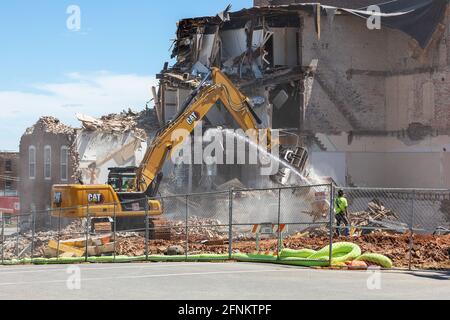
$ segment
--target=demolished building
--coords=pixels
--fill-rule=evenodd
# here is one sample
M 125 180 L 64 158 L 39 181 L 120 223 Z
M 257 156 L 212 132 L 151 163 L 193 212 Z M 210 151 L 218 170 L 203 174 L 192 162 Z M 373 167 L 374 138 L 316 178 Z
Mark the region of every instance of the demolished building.
M 77 115 L 82 127 L 78 128 L 71 127 L 52 117 L 42 117 L 31 127 L 27 129 L 21 139 L 20 146 L 21 173 L 19 186 L 21 210 L 23 215 L 30 215 L 24 218 L 22 224 L 31 224 L 31 214 L 36 216 L 36 228 L 52 225 L 56 223 L 48 211 L 51 207 L 51 189 L 54 184 L 66 184 L 81 183 L 90 185 L 107 183 L 109 167 L 133 167 L 139 165 L 145 153 L 148 141 L 152 139 L 159 127 L 154 110 L 147 109 L 136 113 L 129 110 L 121 113 L 108 115 L 98 119 L 83 115 Z
M 160 85 L 155 97 L 160 122 L 171 121 L 192 89 L 197 86 L 210 67 L 218 67 L 232 79 L 235 84 L 255 102 L 255 110 L 262 120 L 264 126 L 298 134 L 312 152 L 311 163 L 320 175 L 330 176 L 341 185 L 376 187 L 450 187 L 450 155 L 445 151 L 450 149 L 450 109 L 448 103 L 450 36 L 448 0 L 433 0 L 393 1 L 380 5 L 381 29 L 368 29 L 367 19 L 371 14 L 366 7 L 377 3 L 369 0 L 327 1 L 320 3 L 286 0 L 255 0 L 255 7 L 229 13 L 229 8 L 216 16 L 183 19 L 179 21 L 172 56 L 177 62 L 170 68 L 167 63 L 159 76 Z M 219 106 L 207 115 L 210 126 L 229 126 L 231 122 Z

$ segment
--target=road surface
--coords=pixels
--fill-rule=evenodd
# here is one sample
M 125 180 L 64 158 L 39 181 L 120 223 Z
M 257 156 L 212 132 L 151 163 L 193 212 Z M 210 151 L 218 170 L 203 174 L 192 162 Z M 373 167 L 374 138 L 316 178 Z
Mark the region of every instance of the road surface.
M 90 300 L 103 299 L 143 299 L 182 300 L 217 299 L 234 300 L 238 299 L 264 300 L 331 299 L 448 299 L 450 295 L 450 273 L 437 273 L 431 272 L 413 273 L 392 271 L 376 274 L 363 271 L 341 271 L 317 270 L 267 264 L 235 263 L 148 263 L 144 264 L 112 264 L 69 266 L 0 266 L 0 299 L 86 299 Z

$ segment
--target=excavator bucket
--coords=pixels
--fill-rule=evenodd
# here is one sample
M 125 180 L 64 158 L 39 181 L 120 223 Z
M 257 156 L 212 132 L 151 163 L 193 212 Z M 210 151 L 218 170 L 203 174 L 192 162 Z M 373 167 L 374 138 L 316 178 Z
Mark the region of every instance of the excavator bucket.
M 294 149 L 289 149 L 284 151 L 282 155 L 282 159 L 297 170 L 298 172 L 303 173 L 305 169 L 308 162 L 309 156 L 307 149 L 301 147 L 297 147 Z M 284 185 L 288 185 L 291 177 L 292 171 L 290 168 L 284 167 L 279 170 L 277 174 L 271 177 L 273 181 L 279 184 Z
M 304 148 L 302 147 L 298 147 L 294 150 L 290 150 L 286 153 L 285 157 L 285 161 L 286 161 L 294 167 L 301 173 L 304 171 L 308 161 L 309 157 L 308 151 Z

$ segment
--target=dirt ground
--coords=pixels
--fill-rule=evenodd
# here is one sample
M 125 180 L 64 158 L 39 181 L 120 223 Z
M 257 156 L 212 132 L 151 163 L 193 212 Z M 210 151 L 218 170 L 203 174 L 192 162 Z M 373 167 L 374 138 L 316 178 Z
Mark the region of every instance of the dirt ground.
M 384 254 L 392 260 L 395 268 L 407 268 L 411 259 L 412 267 L 420 269 L 441 269 L 450 270 L 450 235 L 442 236 L 421 235 L 413 234 L 412 251 L 410 256 L 411 238 L 410 233 L 400 234 L 381 232 L 375 232 L 364 236 L 334 238 L 334 242 L 352 242 L 359 245 L 364 253 L 368 252 Z M 228 228 L 220 226 L 220 221 L 193 219 L 192 223 L 196 227 L 190 228 L 188 254 L 227 254 L 229 249 L 228 238 Z M 7 238 L 1 250 L 2 257 L 6 260 L 18 258 L 27 258 L 32 255 L 37 258 L 43 256 L 43 252 L 49 241 L 58 239 L 57 233 L 52 231 L 36 233 L 34 247 L 31 251 L 32 233 L 21 235 L 19 239 L 13 236 Z M 149 240 L 149 254 L 185 254 L 186 244 L 185 228 L 176 224 L 172 230 L 172 241 Z M 116 255 L 139 256 L 146 254 L 144 233 L 117 233 L 116 250 Z M 329 244 L 329 237 L 323 232 L 291 235 L 283 240 L 284 248 L 301 249 L 307 248 L 317 250 L 321 249 Z M 234 239 L 232 248 L 234 253 L 252 253 L 256 251 L 256 240 L 247 234 L 237 232 L 233 234 Z M 82 236 L 84 229 L 79 221 L 64 229 L 60 239 L 65 240 Z M 273 238 L 260 241 L 260 251 L 265 252 L 277 252 L 277 239 Z
M 411 238 L 409 234 L 397 235 L 379 232 L 359 237 L 353 237 L 349 238 L 345 237 L 335 238 L 334 242 L 352 242 L 358 244 L 361 248 L 363 252 L 379 253 L 387 256 L 393 261 L 396 268 L 406 268 L 409 266 L 410 256 L 409 251 Z M 415 268 L 426 269 L 443 269 L 450 270 L 450 235 L 444 236 L 432 236 L 414 235 L 413 242 L 411 260 L 412 264 Z M 284 240 L 284 247 L 292 249 L 300 249 L 307 248 L 317 250 L 329 245 L 329 237 L 309 237 L 293 236 Z M 145 254 L 145 241 L 143 237 L 133 237 L 118 240 L 117 253 L 122 255 L 137 256 Z M 224 254 L 228 252 L 228 243 L 224 240 L 223 244 L 210 245 L 198 243 L 195 239 L 190 239 L 189 250 L 189 254 L 206 253 Z M 149 241 L 149 254 L 164 254 L 169 246 L 178 246 L 185 249 L 185 241 L 180 239 L 171 241 L 158 241 L 160 240 Z M 233 244 L 233 252 L 251 253 L 256 251 L 256 244 L 254 239 L 235 241 Z M 259 249 L 263 252 L 276 252 L 277 243 L 277 239 L 261 240 Z

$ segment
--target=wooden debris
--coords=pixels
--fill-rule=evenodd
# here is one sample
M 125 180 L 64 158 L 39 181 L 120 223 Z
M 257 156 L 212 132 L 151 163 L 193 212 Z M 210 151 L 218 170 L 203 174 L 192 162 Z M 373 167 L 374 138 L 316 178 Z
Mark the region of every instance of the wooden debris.
M 360 212 L 349 212 L 349 218 L 351 223 L 353 227 L 359 228 L 368 227 L 381 227 L 384 225 L 390 225 L 394 227 L 394 230 L 398 230 L 405 226 L 400 223 L 400 222 L 397 214 L 391 210 L 385 207 L 381 201 L 374 199 L 368 204 L 368 208 L 364 211 Z
M 77 248 L 60 243 L 58 245 L 58 242 L 54 240 L 50 240 L 48 244 L 48 245 L 49 248 L 58 251 L 58 249 L 60 253 L 68 253 L 66 252 L 72 253 L 77 257 L 82 257 L 85 253 L 85 251 Z

